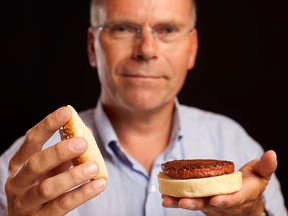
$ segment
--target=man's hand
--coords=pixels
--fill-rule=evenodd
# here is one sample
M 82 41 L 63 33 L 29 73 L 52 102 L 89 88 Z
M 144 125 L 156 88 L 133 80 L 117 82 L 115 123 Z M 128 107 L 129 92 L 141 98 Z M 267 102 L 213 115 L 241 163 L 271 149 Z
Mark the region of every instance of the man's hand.
M 96 196 L 104 190 L 106 185 L 105 180 L 101 179 L 93 181 L 88 181 L 98 173 L 98 165 L 93 162 L 86 163 L 72 168 L 69 160 L 85 152 L 88 146 L 86 140 L 82 138 L 75 138 L 68 140 L 62 141 L 42 151 L 44 143 L 62 126 L 71 118 L 71 112 L 67 107 L 62 107 L 47 116 L 40 122 L 32 128 L 27 131 L 25 139 L 17 152 L 11 159 L 9 165 L 9 175 L 5 187 L 8 206 L 7 213 L 12 216 L 25 215 L 42 215 L 40 216 L 51 215 L 56 216 L 65 214 L 86 201 Z
M 256 216 L 260 215 L 264 210 L 264 203 L 261 196 L 267 185 L 272 175 L 275 171 L 278 163 L 276 154 L 273 150 L 269 150 L 263 154 L 261 158 L 251 161 L 244 165 L 241 169 L 243 176 L 243 182 L 241 190 L 232 194 L 228 195 L 222 195 L 203 198 L 174 198 L 167 196 L 162 196 L 163 200 L 162 204 L 164 207 L 177 208 L 181 208 L 195 210 L 202 210 L 206 215 L 211 216 L 217 216 L 224 215 L 235 216 L 239 215 L 252 216 Z

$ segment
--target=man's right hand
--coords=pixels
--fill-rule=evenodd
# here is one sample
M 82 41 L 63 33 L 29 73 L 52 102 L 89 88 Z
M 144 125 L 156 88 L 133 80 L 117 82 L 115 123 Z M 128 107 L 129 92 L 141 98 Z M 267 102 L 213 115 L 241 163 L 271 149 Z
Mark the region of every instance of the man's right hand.
M 26 136 L 18 151 L 11 159 L 9 165 L 9 175 L 5 187 L 8 206 L 7 212 L 8 216 L 28 215 L 40 216 L 51 215 L 55 216 L 64 215 L 78 206 L 101 193 L 105 188 L 107 182 L 103 179 L 88 181 L 98 173 L 98 165 L 92 161 L 72 168 L 69 160 L 85 152 L 88 146 L 86 140 L 80 137 L 62 141 L 46 149 L 42 150 L 43 146 L 48 139 L 71 118 L 71 110 L 65 107 L 62 107 L 47 116 L 39 123 L 27 131 Z

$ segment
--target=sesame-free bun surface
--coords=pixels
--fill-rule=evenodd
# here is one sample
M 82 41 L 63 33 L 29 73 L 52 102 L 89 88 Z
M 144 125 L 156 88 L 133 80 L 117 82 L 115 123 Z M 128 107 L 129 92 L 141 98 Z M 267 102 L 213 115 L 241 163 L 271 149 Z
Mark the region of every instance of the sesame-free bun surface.
M 231 174 L 226 174 L 218 176 L 201 178 L 185 179 L 175 179 L 168 176 L 161 172 L 158 173 L 159 192 L 162 194 L 171 196 L 176 197 L 204 197 L 216 195 L 229 194 L 237 191 L 241 189 L 242 185 L 242 174 L 239 170 Z
M 60 134 L 62 140 L 66 139 L 70 139 L 74 137 L 82 137 L 86 139 L 88 143 L 88 148 L 85 153 L 84 153 L 78 157 L 72 159 L 72 164 L 75 166 L 90 161 L 96 161 L 98 165 L 99 169 L 98 175 L 93 178 L 94 179 L 102 178 L 107 179 L 108 177 L 108 173 L 104 160 L 96 142 L 96 141 L 92 133 L 85 124 L 79 116 L 75 109 L 70 105 L 66 105 L 72 112 L 72 116 L 70 120 L 59 130 Z

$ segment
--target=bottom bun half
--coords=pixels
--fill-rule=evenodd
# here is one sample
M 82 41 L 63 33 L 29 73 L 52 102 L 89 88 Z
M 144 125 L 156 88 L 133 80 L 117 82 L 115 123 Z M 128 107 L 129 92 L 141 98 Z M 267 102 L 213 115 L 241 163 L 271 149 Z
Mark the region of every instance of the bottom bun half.
M 212 177 L 199 178 L 187 179 L 174 179 L 169 177 L 161 172 L 158 174 L 159 192 L 162 194 L 171 196 L 176 197 L 205 197 L 209 196 L 218 195 L 229 194 L 240 190 L 242 186 L 242 174 L 240 171 L 236 171 L 235 173 Z

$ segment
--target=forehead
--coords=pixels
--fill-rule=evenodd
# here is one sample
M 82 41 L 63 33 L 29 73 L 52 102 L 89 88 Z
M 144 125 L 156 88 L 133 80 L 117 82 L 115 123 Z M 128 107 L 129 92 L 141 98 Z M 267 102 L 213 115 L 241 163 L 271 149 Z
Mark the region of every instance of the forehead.
M 118 20 L 127 20 L 135 22 L 140 24 L 143 23 L 148 23 L 153 25 L 153 23 L 162 22 L 172 21 L 177 22 L 191 22 L 191 0 L 104 0 L 100 6 L 99 4 L 97 8 L 98 18 L 100 23 Z

